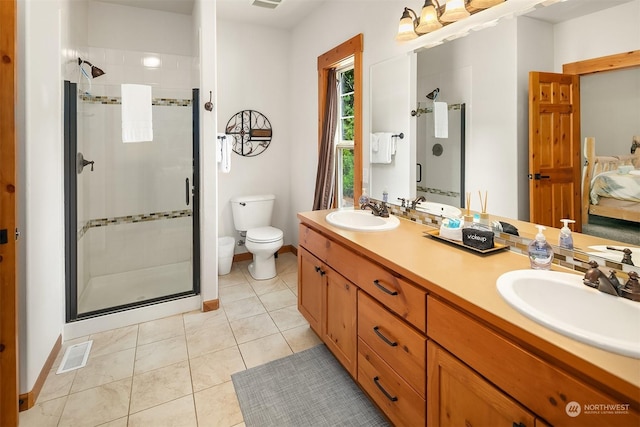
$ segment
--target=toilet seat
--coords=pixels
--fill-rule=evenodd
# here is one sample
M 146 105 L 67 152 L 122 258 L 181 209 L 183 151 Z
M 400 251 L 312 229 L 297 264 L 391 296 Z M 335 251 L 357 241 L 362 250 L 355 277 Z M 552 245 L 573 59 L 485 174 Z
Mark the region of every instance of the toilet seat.
M 258 243 L 268 243 L 275 242 L 283 238 L 283 231 L 277 228 L 269 226 L 265 226 L 251 229 L 247 231 L 246 236 L 246 240 L 251 242 Z

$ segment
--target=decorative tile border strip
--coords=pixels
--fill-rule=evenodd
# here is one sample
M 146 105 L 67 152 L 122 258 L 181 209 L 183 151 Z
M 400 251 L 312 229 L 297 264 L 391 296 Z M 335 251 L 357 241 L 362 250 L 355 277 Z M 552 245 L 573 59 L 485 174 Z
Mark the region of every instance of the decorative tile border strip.
M 96 219 L 92 219 L 84 223 L 81 229 L 79 230 L 77 238 L 79 240 L 90 228 L 97 227 L 102 227 L 112 225 L 127 224 L 160 220 L 188 217 L 192 216 L 192 212 L 189 208 L 185 210 L 179 210 L 144 214 L 140 214 L 117 217 Z
M 590 260 L 589 255 L 583 253 L 554 246 L 554 258 L 553 263 L 560 266 L 574 270 L 579 273 L 585 273 L 591 266 L 588 264 Z M 389 205 L 389 210 L 391 214 L 422 224 L 436 228 L 440 228 L 443 218 L 438 216 L 404 207 L 393 205 Z M 500 232 L 495 232 L 494 242 L 509 246 L 510 251 L 526 256 L 528 252 L 528 245 L 532 239 Z M 623 264 L 607 260 L 605 260 L 601 268 L 611 269 L 615 269 L 617 275 L 620 280 L 627 280 L 628 276 L 627 272 L 623 271 Z M 373 199 L 373 201 L 382 203 L 381 201 Z
M 121 97 L 100 96 L 85 94 L 87 93 L 80 93 L 80 99 L 85 102 L 93 104 L 116 105 L 121 104 Z M 162 98 L 152 98 L 152 106 L 178 106 L 187 107 L 191 106 L 192 100 L 190 99 Z
M 456 198 L 460 197 L 460 193 L 459 192 L 451 191 L 447 191 L 439 189 L 433 188 L 417 186 L 417 190 L 420 191 L 427 193 L 450 197 L 456 197 Z

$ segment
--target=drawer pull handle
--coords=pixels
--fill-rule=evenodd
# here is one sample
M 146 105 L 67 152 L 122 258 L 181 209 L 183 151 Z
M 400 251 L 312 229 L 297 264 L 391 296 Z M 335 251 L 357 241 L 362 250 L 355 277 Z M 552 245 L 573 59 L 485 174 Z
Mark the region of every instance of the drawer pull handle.
M 377 376 L 373 378 L 373 380 L 376 385 L 380 390 L 390 401 L 394 402 L 398 400 L 399 399 L 395 396 L 390 395 L 380 384 L 379 381 L 379 377 Z
M 374 285 L 384 292 L 390 295 L 394 296 L 398 295 L 398 292 L 396 291 L 391 291 L 380 284 L 379 279 L 378 281 L 377 279 L 373 281 Z
M 320 268 L 322 267 L 316 266 L 314 267 L 316 272 L 320 273 L 321 276 L 323 276 L 327 273 Z
M 513 422 L 513 427 L 525 427 L 527 426 L 523 423 L 521 422 L 515 423 L 517 422 Z
M 391 341 L 380 332 L 379 333 L 379 328 L 378 326 L 374 326 L 373 329 L 377 336 L 390 346 L 394 347 L 398 345 L 397 342 Z

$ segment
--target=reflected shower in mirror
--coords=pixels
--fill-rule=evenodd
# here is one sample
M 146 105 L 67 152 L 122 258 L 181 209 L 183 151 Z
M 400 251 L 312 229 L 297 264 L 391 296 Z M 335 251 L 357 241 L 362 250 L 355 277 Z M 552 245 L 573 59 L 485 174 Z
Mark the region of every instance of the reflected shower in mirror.
M 446 119 L 438 118 L 432 107 L 428 106 L 432 102 L 420 103 L 416 111 L 417 123 L 417 161 L 416 196 L 423 196 L 426 200 L 458 207 L 464 207 L 465 141 L 465 104 L 448 104 L 447 111 L 448 134 L 446 138 L 435 138 L 435 127 L 436 121 L 443 123 Z

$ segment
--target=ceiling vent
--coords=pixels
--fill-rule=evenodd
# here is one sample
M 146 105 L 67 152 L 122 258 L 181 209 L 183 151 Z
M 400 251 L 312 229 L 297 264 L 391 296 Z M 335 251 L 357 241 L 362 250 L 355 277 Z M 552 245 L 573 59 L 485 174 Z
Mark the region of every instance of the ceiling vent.
M 251 5 L 270 9 L 274 9 L 280 5 L 284 0 L 249 0 L 251 1 Z

